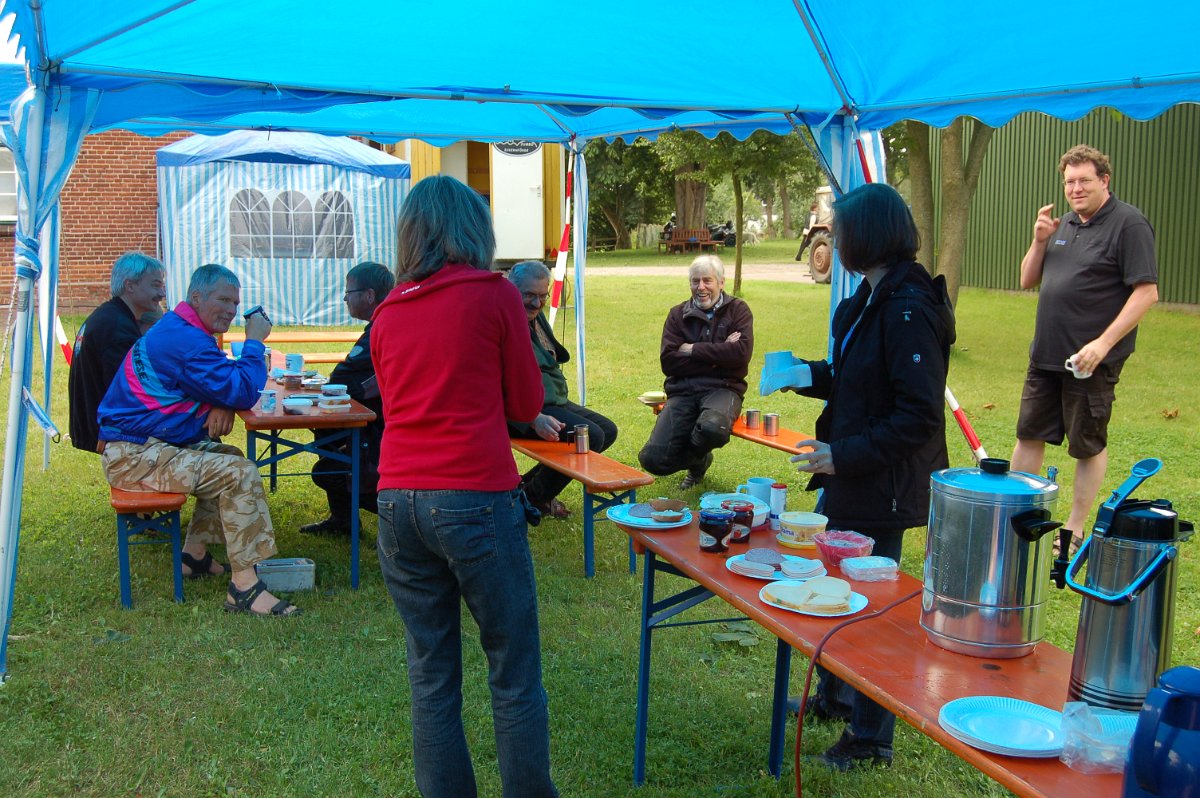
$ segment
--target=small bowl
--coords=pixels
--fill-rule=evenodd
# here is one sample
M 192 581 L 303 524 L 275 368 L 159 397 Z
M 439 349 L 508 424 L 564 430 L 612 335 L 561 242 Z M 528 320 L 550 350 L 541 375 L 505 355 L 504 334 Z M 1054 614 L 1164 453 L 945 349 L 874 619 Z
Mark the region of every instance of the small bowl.
M 812 537 L 818 533 L 825 531 L 828 520 L 826 516 L 813 512 L 798 512 L 794 511 L 782 513 L 779 518 L 780 524 L 780 535 L 783 540 L 798 546 L 813 546 Z
M 322 401 L 318 403 L 321 413 L 345 413 L 350 411 L 350 405 L 348 402 L 344 403 L 333 403 L 326 401 Z
M 328 378 L 323 376 L 317 376 L 308 378 L 302 380 L 302 385 L 305 389 L 314 390 L 319 390 L 328 382 Z
M 874 539 L 857 532 L 838 530 L 828 530 L 816 534 L 812 538 L 825 561 L 831 565 L 839 566 L 842 560 L 852 557 L 864 557 L 870 554 L 874 544 Z
M 661 497 L 647 501 L 653 510 L 658 511 L 681 511 L 687 507 L 687 503 L 682 500 Z
M 682 521 L 684 515 L 681 510 L 659 510 L 651 513 L 651 519 L 660 523 L 670 523 Z
M 347 386 L 344 384 L 325 383 L 321 388 L 323 394 L 328 397 L 336 397 L 347 393 Z

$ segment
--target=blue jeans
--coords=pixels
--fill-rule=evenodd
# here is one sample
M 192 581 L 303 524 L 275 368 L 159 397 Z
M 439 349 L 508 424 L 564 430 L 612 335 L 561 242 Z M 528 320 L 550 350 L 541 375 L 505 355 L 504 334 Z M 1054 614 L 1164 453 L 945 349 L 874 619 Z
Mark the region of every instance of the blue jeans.
M 419 491 L 390 489 L 379 492 L 378 552 L 384 581 L 406 628 L 415 775 L 419 792 L 427 798 L 473 798 L 478 794 L 462 721 L 462 645 L 460 600 L 464 601 L 480 629 L 480 643 L 487 657 L 497 755 L 504 798 L 552 798 L 558 794 L 550 776 L 547 696 L 542 686 L 535 578 L 519 492 Z

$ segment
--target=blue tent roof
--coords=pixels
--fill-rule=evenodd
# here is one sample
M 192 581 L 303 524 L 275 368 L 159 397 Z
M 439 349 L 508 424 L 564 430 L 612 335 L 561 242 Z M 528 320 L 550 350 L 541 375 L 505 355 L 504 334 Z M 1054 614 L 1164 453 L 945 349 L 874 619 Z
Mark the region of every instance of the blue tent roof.
M 607 0 L 606 20 L 644 20 L 595 35 L 595 10 L 586 5 L 533 0 L 521 5 L 518 21 L 511 6 L 474 0 L 445 4 L 395 0 L 325 0 L 265 0 L 234 4 L 218 0 L 125 0 L 121 3 L 4 1 L 33 72 L 56 83 L 106 89 L 92 129 L 152 122 L 179 129 L 246 114 L 307 112 L 333 103 L 396 99 L 437 101 L 454 108 L 441 114 L 446 130 L 424 125 L 404 104 L 384 103 L 368 113 L 378 121 L 398 115 L 415 121 L 395 136 L 422 127 L 426 135 L 465 138 L 464 130 L 501 129 L 507 137 L 535 138 L 519 128 L 587 139 L 619 130 L 670 128 L 681 111 L 706 112 L 713 123 L 727 123 L 730 114 L 760 113 L 769 124 L 781 125 L 783 113 L 815 127 L 834 114 L 850 114 L 860 129 L 877 129 L 908 117 L 941 126 L 964 114 L 997 126 L 1028 110 L 1074 120 L 1097 106 L 1111 106 L 1136 119 L 1150 118 L 1176 103 L 1200 101 L 1200 60 L 1193 39 L 1200 26 L 1200 3 L 1142 0 L 1134 14 L 1125 0 L 1092 0 L 1087 17 L 1119 24 L 1121 45 L 1107 46 L 1091 30 L 1042 22 L 1045 5 L 1023 0 L 968 6 L 946 0 L 899 4 L 891 0 L 747 0 L 732 10 L 727 0 L 671 0 L 648 7 L 642 0 Z M 709 66 L 711 47 L 696 40 L 696 26 L 669 24 L 678 17 L 713 23 L 708 32 L 754 52 Z M 330 114 L 323 132 L 359 130 L 363 119 Z M 453 19 L 453 37 L 434 36 Z
M 410 176 L 410 167 L 408 163 L 349 138 L 299 132 L 274 132 L 240 130 L 217 136 L 194 135 L 157 150 L 156 159 L 158 166 L 187 166 L 219 161 L 239 161 L 307 164 L 312 163 L 332 165 L 385 178 L 406 178 Z

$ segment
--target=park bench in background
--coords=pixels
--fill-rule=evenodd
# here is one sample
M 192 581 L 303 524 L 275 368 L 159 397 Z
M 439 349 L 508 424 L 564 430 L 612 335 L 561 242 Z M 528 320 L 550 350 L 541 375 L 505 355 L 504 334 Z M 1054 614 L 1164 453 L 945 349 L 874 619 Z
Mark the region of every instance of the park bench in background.
M 308 344 L 343 343 L 353 345 L 361 336 L 361 331 L 327 330 L 306 330 L 302 331 L 285 331 L 273 332 L 265 343 L 274 350 L 284 351 L 283 344 L 301 343 Z M 304 352 L 305 363 L 338 363 L 344 359 L 349 350 L 349 345 L 343 352 Z M 245 340 L 245 333 L 230 331 L 219 337 L 218 342 L 222 347 L 231 342 Z
M 598 452 L 576 453 L 574 444 L 538 439 L 511 438 L 510 442 L 512 449 L 579 482 L 583 488 L 584 504 L 583 511 L 584 575 L 590 579 L 594 574 L 594 520 L 598 515 L 604 521 L 606 509 L 624 503 L 636 503 L 636 487 L 653 484 L 654 477 L 639 470 L 614 460 Z M 631 546 L 629 565 L 631 574 L 635 570 L 636 562 Z
M 673 232 L 667 247 L 669 253 L 675 253 L 698 252 L 708 250 L 715 252 L 719 242 L 713 241 L 707 229 L 686 229 L 676 228 Z

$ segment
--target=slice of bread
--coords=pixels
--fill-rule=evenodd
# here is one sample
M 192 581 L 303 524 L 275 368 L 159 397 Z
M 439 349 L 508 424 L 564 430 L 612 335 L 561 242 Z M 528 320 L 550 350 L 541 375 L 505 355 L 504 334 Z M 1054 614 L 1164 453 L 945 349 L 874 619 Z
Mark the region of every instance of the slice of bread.
M 849 599 L 852 590 L 850 584 L 845 580 L 830 576 L 823 576 L 809 580 L 806 584 L 817 594 L 845 600 Z
M 813 578 L 801 584 L 775 583 L 767 586 L 764 590 L 765 595 L 779 605 L 804 612 L 825 615 L 841 614 L 849 611 L 850 584 L 844 580 L 827 576 Z
M 804 610 L 806 605 L 813 597 L 814 593 L 807 583 L 801 584 L 773 583 L 764 588 L 764 592 L 774 603 L 793 609 Z

